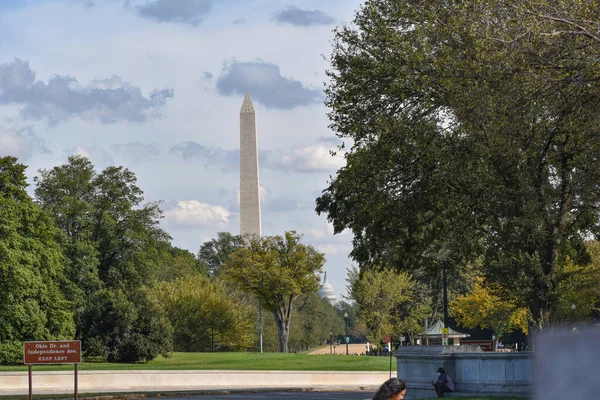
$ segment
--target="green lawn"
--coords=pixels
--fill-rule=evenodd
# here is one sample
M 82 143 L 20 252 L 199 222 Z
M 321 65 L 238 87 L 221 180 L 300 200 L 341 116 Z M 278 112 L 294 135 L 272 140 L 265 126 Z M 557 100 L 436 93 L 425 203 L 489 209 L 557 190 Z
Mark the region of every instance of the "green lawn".
M 84 362 L 79 366 L 79 370 L 214 370 L 299 370 L 344 371 L 389 371 L 390 361 L 389 357 L 375 357 L 344 355 L 333 356 L 329 355 L 266 353 L 174 353 L 170 358 L 159 357 L 151 362 L 140 364 L 129 364 L 94 362 Z M 57 370 L 72 370 L 74 365 L 33 365 L 34 371 Z M 0 366 L 0 371 L 26 371 L 28 366 Z M 394 359 L 392 365 L 392 370 L 396 371 L 396 364 Z

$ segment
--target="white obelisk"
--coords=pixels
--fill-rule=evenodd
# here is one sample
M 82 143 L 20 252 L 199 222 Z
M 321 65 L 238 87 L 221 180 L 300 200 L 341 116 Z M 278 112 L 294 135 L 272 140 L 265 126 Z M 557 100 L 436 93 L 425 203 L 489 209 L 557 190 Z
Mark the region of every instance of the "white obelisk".
M 258 158 L 257 136 L 255 111 L 249 94 L 246 93 L 240 112 L 240 235 L 258 238 L 261 236 L 261 223 Z
M 240 234 L 248 239 L 261 237 L 261 223 L 260 202 L 259 179 L 258 154 L 256 122 L 255 111 L 249 93 L 246 93 L 240 112 Z M 263 353 L 263 340 L 262 307 L 259 299 L 259 331 L 260 353 Z

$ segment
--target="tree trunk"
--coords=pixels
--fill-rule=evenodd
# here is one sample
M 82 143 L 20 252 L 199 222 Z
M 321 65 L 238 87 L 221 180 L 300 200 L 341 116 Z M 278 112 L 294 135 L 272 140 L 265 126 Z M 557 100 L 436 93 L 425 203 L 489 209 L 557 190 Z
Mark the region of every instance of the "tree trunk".
M 538 297 L 530 302 L 530 306 L 529 306 L 532 317 L 528 324 L 528 333 L 527 337 L 529 350 L 535 350 L 535 343 L 536 335 L 542 330 L 543 322 L 543 307 L 542 302 Z
M 288 348 L 289 330 L 291 321 L 292 307 L 294 296 L 290 295 L 281 300 L 281 304 L 278 310 L 273 312 L 275 322 L 277 326 L 280 345 L 280 352 L 284 353 L 288 353 Z
M 289 328 L 289 324 L 285 324 L 285 322 L 278 320 L 277 316 L 275 316 L 275 319 L 278 331 L 278 335 L 280 347 L 280 352 L 285 353 L 289 352 L 288 351 Z

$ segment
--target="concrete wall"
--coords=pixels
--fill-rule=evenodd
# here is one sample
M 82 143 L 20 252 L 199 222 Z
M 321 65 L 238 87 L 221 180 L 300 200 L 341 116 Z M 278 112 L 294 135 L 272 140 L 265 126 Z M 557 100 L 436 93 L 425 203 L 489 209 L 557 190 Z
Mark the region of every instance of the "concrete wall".
M 397 376 L 407 382 L 407 399 L 415 399 L 431 397 L 437 397 L 430 380 L 436 380 L 436 370 L 442 366 L 454 382 L 456 392 L 471 393 L 500 394 L 531 395 L 532 391 L 533 371 L 533 361 L 530 353 L 497 353 L 481 351 L 478 346 L 407 346 L 398 349 L 394 354 L 397 359 Z
M 376 388 L 389 378 L 389 372 L 343 372 L 321 371 L 223 371 L 209 370 L 205 371 L 192 370 L 188 371 L 79 371 L 79 392 L 97 393 L 101 392 L 170 391 L 228 389 L 285 388 L 345 388 L 349 390 L 360 387 Z M 37 372 L 33 366 L 33 393 L 72 393 L 74 388 L 74 371 L 46 372 Z M 28 372 L 1 372 L 0 377 L 0 393 L 5 394 L 28 394 Z

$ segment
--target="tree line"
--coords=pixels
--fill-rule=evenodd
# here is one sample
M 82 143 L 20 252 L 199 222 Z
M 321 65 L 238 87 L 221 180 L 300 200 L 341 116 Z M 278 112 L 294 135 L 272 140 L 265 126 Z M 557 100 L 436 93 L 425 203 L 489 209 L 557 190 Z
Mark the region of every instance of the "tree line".
M 162 213 L 159 202 L 145 202 L 134 173 L 124 167 L 110 166 L 98 172 L 86 157 L 71 156 L 66 164 L 40 171 L 34 179 L 34 198 L 27 193 L 26 167 L 13 157 L 0 157 L 0 364 L 22 362 L 22 341 L 81 339 L 84 356 L 119 362 L 143 362 L 174 351 L 252 351 L 258 349 L 258 300 L 264 308 L 264 347 L 267 352 L 307 349 L 322 343 L 333 333 L 340 336 L 343 331 L 343 313 L 315 295 L 325 257 L 312 247 L 301 243 L 299 234 L 288 232 L 284 235 L 251 240 L 223 232 L 213 239 L 201 245 L 197 254 L 172 246 L 170 235 L 158 226 Z M 261 280 L 265 287 L 251 288 L 243 285 Z M 292 302 L 296 309 L 291 319 Z

